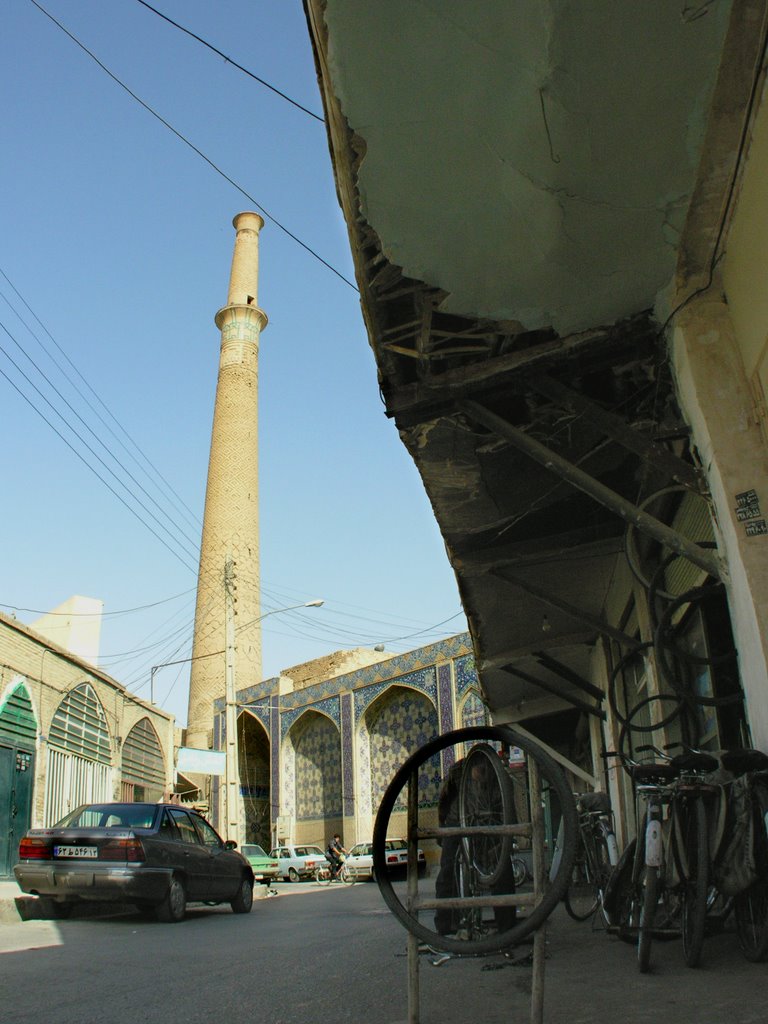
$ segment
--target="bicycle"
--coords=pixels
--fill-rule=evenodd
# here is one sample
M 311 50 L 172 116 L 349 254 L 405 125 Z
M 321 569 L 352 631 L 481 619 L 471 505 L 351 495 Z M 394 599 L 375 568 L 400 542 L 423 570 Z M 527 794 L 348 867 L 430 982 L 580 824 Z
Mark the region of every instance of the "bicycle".
M 333 873 L 333 867 L 330 861 L 323 865 L 319 866 L 315 871 L 314 879 L 317 884 L 324 885 L 330 885 L 332 881 L 337 881 L 349 884 L 354 884 L 357 879 L 356 873 L 350 869 L 343 859 L 342 863 L 337 872 Z
M 604 895 L 609 878 L 618 861 L 618 848 L 613 825 L 613 815 L 608 794 L 602 791 L 575 794 L 577 810 L 579 814 L 579 846 L 571 880 L 563 899 L 564 906 L 567 912 L 575 921 L 582 922 L 592 918 L 599 908 L 607 924 L 608 922 L 604 906 Z M 552 865 L 557 863 L 562 838 L 559 828 Z
M 736 930 L 741 950 L 746 959 L 752 962 L 765 962 L 768 958 L 768 756 L 757 750 L 739 749 L 720 753 L 722 767 L 738 776 L 731 785 L 731 833 L 741 830 L 730 843 L 725 845 L 724 858 L 735 855 L 738 859 L 737 864 L 730 863 L 731 871 L 737 875 L 738 888 L 733 897 Z M 739 821 L 734 813 L 735 805 L 740 798 L 745 802 Z M 725 867 L 722 861 L 718 864 L 721 874 Z
M 637 797 L 646 803 L 645 813 L 639 822 L 638 837 L 633 849 L 632 884 L 619 902 L 624 919 L 617 924 L 621 934 L 637 933 L 638 968 L 643 974 L 649 970 L 652 943 L 655 937 L 682 933 L 685 964 L 695 968 L 701 959 L 707 911 L 710 900 L 710 876 L 709 827 L 705 798 L 719 790 L 702 779 L 702 775 L 717 770 L 718 761 L 710 755 L 693 751 L 670 758 L 654 746 L 639 747 L 637 752 L 652 751 L 667 761 L 637 764 L 625 756 L 621 759 L 632 776 Z M 658 911 L 661 903 L 667 916 L 659 925 Z M 628 867 L 626 861 L 616 869 Z

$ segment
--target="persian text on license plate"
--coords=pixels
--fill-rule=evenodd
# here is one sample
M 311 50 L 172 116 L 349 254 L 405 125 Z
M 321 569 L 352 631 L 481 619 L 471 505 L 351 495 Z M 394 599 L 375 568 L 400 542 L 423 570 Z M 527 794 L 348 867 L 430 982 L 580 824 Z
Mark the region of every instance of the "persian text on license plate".
M 98 854 L 97 848 L 92 846 L 54 846 L 54 857 L 69 858 L 97 858 Z

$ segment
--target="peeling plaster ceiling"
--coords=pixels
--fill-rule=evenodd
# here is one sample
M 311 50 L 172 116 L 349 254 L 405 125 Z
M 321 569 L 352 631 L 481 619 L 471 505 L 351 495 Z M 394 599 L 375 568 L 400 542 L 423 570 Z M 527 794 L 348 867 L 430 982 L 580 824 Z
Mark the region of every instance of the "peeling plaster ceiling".
M 595 500 L 595 489 L 607 488 L 630 508 L 677 480 L 689 496 L 703 491 L 667 371 L 665 342 L 653 313 L 661 291 L 708 267 L 735 169 L 745 107 L 760 60 L 767 0 L 490 0 L 477 5 L 456 0 L 304 0 L 314 44 L 340 201 L 348 225 L 363 309 L 386 406 L 422 477 L 454 567 L 489 707 L 526 719 L 570 706 L 599 715 L 605 701 L 590 675 L 594 646 L 610 638 L 626 651 L 637 644 L 607 621 L 607 596 L 616 580 L 632 590 L 624 546 L 627 512 Z M 588 477 L 586 491 L 551 469 L 557 459 Z M 537 463 L 529 453 L 529 440 L 543 444 L 553 456 Z
M 522 0 L 468 4 L 463 0 L 390 0 L 386 3 L 328 0 L 325 10 L 333 86 L 349 126 L 366 143 L 357 181 L 363 215 L 380 237 L 386 257 L 406 274 L 447 292 L 442 309 L 466 315 L 519 320 L 528 330 L 551 326 L 561 334 L 613 321 L 651 306 L 674 270 L 677 242 L 693 184 L 730 3 L 723 2 Z

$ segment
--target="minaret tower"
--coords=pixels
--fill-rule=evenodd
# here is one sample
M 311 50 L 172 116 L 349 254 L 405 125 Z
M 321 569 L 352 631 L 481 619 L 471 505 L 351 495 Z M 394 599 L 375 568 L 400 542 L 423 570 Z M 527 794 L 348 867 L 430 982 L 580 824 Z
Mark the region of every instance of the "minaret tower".
M 258 480 L 258 353 L 260 333 L 268 319 L 257 303 L 259 233 L 265 221 L 255 212 L 243 212 L 233 219 L 236 234 L 227 303 L 216 315 L 215 322 L 222 335 L 204 514 L 189 693 L 187 746 L 199 748 L 211 747 L 214 700 L 225 695 L 225 586 L 234 598 L 238 680 L 252 684 L 261 680 L 260 586 Z

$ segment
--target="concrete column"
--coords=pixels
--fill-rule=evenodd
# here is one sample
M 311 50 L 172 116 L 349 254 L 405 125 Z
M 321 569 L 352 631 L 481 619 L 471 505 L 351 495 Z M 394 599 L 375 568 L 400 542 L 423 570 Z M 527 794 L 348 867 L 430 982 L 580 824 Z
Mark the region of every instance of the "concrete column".
M 758 520 L 740 520 L 737 515 L 738 495 L 756 491 L 762 522 L 768 522 L 768 454 L 755 409 L 728 306 L 718 297 L 722 292 L 712 289 L 713 298 L 703 297 L 690 303 L 677 315 L 672 340 L 671 358 L 678 386 L 678 400 L 693 431 L 693 438 L 708 479 L 714 503 L 719 549 L 725 555 L 729 576 L 726 585 L 753 743 L 768 751 L 768 548 L 768 534 L 758 534 Z
M 212 433 L 202 537 L 189 698 L 187 745 L 207 749 L 211 743 L 214 701 L 225 694 L 225 655 L 225 620 L 224 567 L 227 553 L 231 553 L 235 606 L 236 690 L 261 680 L 259 519 L 258 508 L 258 352 L 260 333 L 268 323 L 265 313 L 256 305 L 258 278 L 258 236 L 264 222 L 257 213 L 245 212 L 234 217 L 236 233 L 227 305 L 218 311 L 214 320 L 221 333 L 220 361 Z

